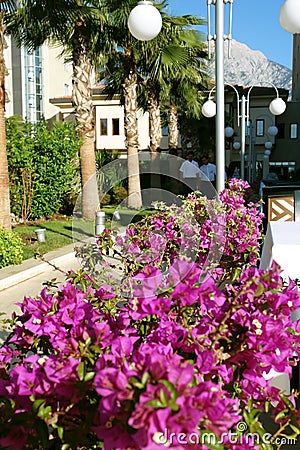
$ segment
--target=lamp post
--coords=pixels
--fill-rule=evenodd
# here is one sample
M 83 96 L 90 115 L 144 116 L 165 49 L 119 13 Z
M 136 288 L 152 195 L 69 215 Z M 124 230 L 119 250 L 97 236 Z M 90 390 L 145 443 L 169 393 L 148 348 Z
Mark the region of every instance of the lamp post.
M 215 0 L 215 56 L 216 54 L 215 63 L 216 95 L 216 151 L 216 189 L 219 194 L 224 189 L 225 185 L 224 173 L 225 171 L 225 138 L 224 129 L 225 121 L 224 114 L 225 116 L 224 95 L 224 5 L 225 1 L 221 0 Z
M 254 126 L 250 120 L 247 128 L 249 140 L 249 151 L 248 179 L 250 182 L 255 181 L 256 170 L 257 154 L 255 144 L 257 144 L 256 137 L 254 131 Z M 269 157 L 271 154 L 271 150 L 273 146 L 272 138 L 273 138 L 278 134 L 278 130 L 275 125 L 271 124 L 268 128 L 267 132 L 266 132 L 267 139 L 262 145 L 264 145 L 263 166 L 263 179 L 267 174 L 267 169 L 269 165 Z M 258 120 L 264 117 L 263 115 L 260 115 L 255 118 Z M 273 121 L 271 117 L 266 115 L 265 117 L 269 120 Z M 265 134 L 264 131 L 261 137 Z
M 241 125 L 241 143 L 235 142 L 235 148 L 241 148 L 241 178 L 244 179 L 245 175 L 245 158 L 246 136 L 249 136 L 250 142 L 250 149 L 251 147 L 251 141 L 252 137 L 250 117 L 250 93 L 255 86 L 253 85 L 248 88 L 247 96 L 244 95 L 240 96 L 235 86 L 230 84 L 224 83 L 236 92 L 237 106 L 237 124 L 239 128 Z M 270 102 L 269 107 L 270 112 L 274 115 L 280 115 L 286 110 L 286 103 L 280 98 L 277 87 L 271 83 L 266 81 L 265 83 L 272 85 L 276 92 L 276 98 Z M 215 87 L 210 92 L 207 102 L 203 103 L 202 112 L 205 117 L 212 117 L 216 115 L 217 108 L 211 97 Z M 249 167 L 253 165 L 253 152 L 249 152 L 251 153 L 249 160 Z M 252 173 L 250 168 L 249 173 L 249 181 L 252 181 Z M 228 138 L 228 126 L 225 130 L 225 134 Z
M 208 12 L 210 18 L 210 5 L 215 6 L 215 32 L 214 36 L 208 35 L 208 41 L 215 40 L 215 68 L 216 90 L 216 188 L 218 192 L 222 191 L 224 187 L 225 155 L 224 128 L 224 62 L 224 4 L 229 3 L 231 7 L 230 12 L 230 24 L 231 22 L 233 0 L 207 0 Z M 139 2 L 137 6 L 131 11 L 128 22 L 129 29 L 133 36 L 140 40 L 149 40 L 154 38 L 159 33 L 161 26 L 157 22 L 157 9 L 153 6 L 153 2 L 144 0 Z
M 136 39 L 146 41 L 154 39 L 158 35 L 161 30 L 162 24 L 162 19 L 158 9 L 153 6 L 153 2 L 148 0 L 141 0 L 138 4 L 131 12 L 128 19 L 128 27 L 130 32 Z
M 269 159 L 271 154 L 271 150 L 273 146 L 273 143 L 271 142 L 271 138 L 275 137 L 278 133 L 278 129 L 276 126 L 272 125 L 268 127 L 267 136 L 268 136 L 272 137 L 264 143 L 265 151 L 264 150 L 263 161 L 263 179 L 266 177 L 269 171 Z
M 282 6 L 280 12 L 279 18 L 282 28 L 293 35 L 293 54 L 292 77 L 292 100 L 300 101 L 300 7 L 298 0 L 286 0 Z
M 232 8 L 233 0 L 207 0 L 208 12 L 208 18 L 210 23 L 210 5 L 215 6 L 215 34 L 212 36 L 209 28 L 208 38 L 209 46 L 211 40 L 215 39 L 215 54 L 216 106 L 210 105 L 212 109 L 216 108 L 216 173 L 216 187 L 218 192 L 224 189 L 225 149 L 225 134 L 224 130 L 225 120 L 224 115 L 225 111 L 224 98 L 224 38 L 231 39 L 231 29 L 228 37 L 224 35 L 224 4 L 230 3 L 230 29 L 232 21 Z M 128 21 L 128 27 L 133 36 L 140 40 L 150 40 L 154 38 L 159 34 L 162 24 L 160 13 L 153 5 L 153 1 L 141 0 L 138 4 L 130 13 Z M 293 33 L 300 33 L 300 17 L 299 0 L 286 0 L 281 10 L 280 22 L 289 31 Z M 249 115 L 246 111 L 246 98 L 242 95 L 241 102 L 241 116 L 242 120 L 241 125 L 241 172 L 243 178 L 244 172 L 245 148 L 246 122 L 246 118 L 249 122 Z M 279 98 L 276 87 L 277 98 L 271 102 L 270 109 L 273 114 L 281 114 L 285 108 L 285 103 L 283 108 L 283 100 Z M 248 113 L 249 111 L 249 97 L 252 87 L 248 92 Z M 299 65 L 300 63 L 300 54 L 299 56 Z

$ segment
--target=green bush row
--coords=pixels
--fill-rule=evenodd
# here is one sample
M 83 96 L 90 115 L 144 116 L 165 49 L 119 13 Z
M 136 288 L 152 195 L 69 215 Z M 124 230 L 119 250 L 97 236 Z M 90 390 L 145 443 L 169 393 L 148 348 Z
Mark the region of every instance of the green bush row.
M 109 192 L 102 197 L 101 202 L 101 206 L 112 205 L 119 205 L 122 201 L 126 199 L 128 195 L 127 190 L 127 189 L 121 186 L 114 186 Z
M 81 143 L 74 124 L 56 123 L 50 130 L 46 121 L 33 124 L 25 122 L 18 116 L 14 116 L 6 120 L 7 148 L 10 180 L 11 212 L 25 220 L 46 217 L 60 211 L 65 212 L 72 212 L 74 204 L 80 189 L 80 180 L 78 158 L 78 153 Z
M 20 264 L 23 259 L 23 249 L 24 245 L 22 241 L 21 237 L 12 231 L 8 231 L 0 228 L 0 268 L 2 268 L 12 264 Z

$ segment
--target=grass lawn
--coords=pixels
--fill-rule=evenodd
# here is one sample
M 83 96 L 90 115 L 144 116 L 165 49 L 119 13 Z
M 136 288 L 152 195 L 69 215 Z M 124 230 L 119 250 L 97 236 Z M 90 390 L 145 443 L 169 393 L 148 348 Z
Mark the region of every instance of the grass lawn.
M 95 224 L 93 220 L 84 220 L 72 217 L 68 218 L 66 216 L 43 221 L 41 220 L 25 225 L 21 224 L 14 227 L 14 232 L 20 235 L 25 245 L 24 250 L 24 259 L 28 259 L 32 257 L 36 254 L 43 254 L 70 244 L 75 241 L 81 241 L 94 236 Z M 153 210 L 134 211 L 130 209 L 124 208 L 118 209 L 121 218 L 120 225 L 125 226 L 132 222 L 135 223 L 146 215 L 153 213 Z M 106 213 L 106 226 L 110 228 L 110 221 L 116 208 L 115 206 L 107 206 L 100 209 Z M 35 229 L 45 229 L 45 242 L 38 242 Z
M 60 220 L 56 219 L 57 220 L 38 221 L 37 223 L 25 225 L 16 225 L 13 230 L 21 237 L 25 245 L 24 250 L 24 260 L 33 257 L 36 253 L 43 254 L 56 249 L 67 245 L 73 243 L 72 230 L 72 218 L 65 218 Z M 43 243 L 38 242 L 36 234 L 34 230 L 44 228 L 45 230 L 45 242 Z
M 118 210 L 119 213 L 121 218 L 120 223 L 121 221 L 121 225 L 127 226 L 130 223 L 135 223 L 142 219 L 142 218 L 151 214 L 156 210 L 152 209 L 145 209 L 140 211 L 136 211 L 132 209 L 126 208 L 117 208 L 117 206 L 113 206 L 109 205 L 101 208 L 101 211 L 104 211 L 108 219 L 111 219 L 116 209 Z

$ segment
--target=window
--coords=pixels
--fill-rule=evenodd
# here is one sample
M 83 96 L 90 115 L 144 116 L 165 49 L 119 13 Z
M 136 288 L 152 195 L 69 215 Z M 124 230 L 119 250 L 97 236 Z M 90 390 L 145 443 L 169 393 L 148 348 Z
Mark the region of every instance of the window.
M 256 120 L 256 135 L 257 137 L 264 136 L 264 119 L 260 119 Z
M 100 135 L 105 136 L 107 136 L 108 133 L 107 128 L 107 119 L 100 119 Z
M 114 135 L 115 136 L 120 134 L 120 128 L 119 119 L 117 118 L 113 118 L 112 121 L 112 135 Z
M 269 171 L 272 172 L 276 172 L 279 177 L 279 179 L 288 180 L 293 178 L 295 171 L 296 165 L 295 161 L 278 161 L 276 162 L 270 162 L 269 165 Z
M 285 137 L 285 124 L 283 123 L 277 123 L 276 125 L 278 129 L 278 133 L 276 137 L 278 139 L 284 139 Z
M 162 126 L 162 136 L 168 136 L 168 126 L 164 126 L 163 128 Z
M 298 123 L 291 123 L 290 126 L 290 139 L 297 139 L 298 137 Z
M 69 63 L 67 58 L 64 58 L 63 62 L 64 66 L 64 71 L 68 71 L 69 67 Z
M 43 110 L 44 101 L 43 96 L 43 82 L 42 59 L 42 48 L 38 48 L 32 52 L 32 50 L 24 49 L 24 58 L 23 62 L 24 64 L 25 86 L 25 100 L 24 104 L 26 105 L 25 109 L 24 114 L 27 120 L 34 123 L 40 120 L 44 115 Z
M 64 86 L 64 93 L 67 97 L 69 94 L 69 85 L 65 83 Z

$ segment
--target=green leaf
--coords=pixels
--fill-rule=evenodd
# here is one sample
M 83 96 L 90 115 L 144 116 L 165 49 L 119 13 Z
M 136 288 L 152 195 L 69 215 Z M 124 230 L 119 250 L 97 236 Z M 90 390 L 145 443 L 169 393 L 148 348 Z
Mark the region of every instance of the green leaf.
M 83 361 L 79 364 L 78 369 L 78 374 L 80 381 L 83 381 L 85 377 L 85 362 Z
M 37 415 L 40 419 L 45 420 L 49 419 L 49 418 L 51 414 L 52 410 L 51 406 L 48 406 L 44 407 L 43 403 L 39 408 L 37 414 Z
M 142 377 L 141 384 L 142 382 L 143 387 L 145 386 L 147 382 L 150 377 L 150 374 L 147 372 L 145 372 Z
M 178 395 L 177 391 L 175 387 L 170 381 L 166 380 L 159 380 L 159 382 L 165 386 L 171 393 L 171 399 L 174 403 L 177 400 L 178 396 Z
M 95 375 L 95 372 L 87 372 L 84 378 L 84 381 L 87 382 L 93 379 Z
M 38 414 L 37 413 L 41 405 L 45 403 L 45 400 L 41 399 L 37 399 L 39 400 L 35 400 L 33 404 L 32 409 L 34 414 Z
M 163 390 L 165 389 L 160 389 L 160 399 L 161 403 L 165 408 L 168 404 L 168 399 L 165 391 Z
M 280 398 L 281 397 L 283 401 L 289 409 L 293 409 L 295 408 L 293 404 L 290 399 L 285 396 L 286 395 L 280 394 Z
M 281 411 L 276 415 L 275 420 L 276 423 L 277 421 L 282 419 L 286 417 L 286 413 L 287 414 L 289 410 L 287 409 Z
M 64 428 L 62 426 L 58 426 L 57 429 L 58 435 L 61 440 L 63 440 L 64 432 Z
M 290 423 L 289 425 L 291 429 L 295 432 L 297 436 L 300 435 L 300 430 L 299 426 L 295 425 Z
M 260 282 L 259 281 L 256 292 L 254 293 L 254 297 L 259 297 L 264 293 L 265 289 L 264 285 Z
M 146 402 L 146 406 L 152 407 L 156 409 L 162 408 L 165 406 L 159 401 L 161 400 L 155 399 L 153 400 L 152 400 L 148 402 Z

